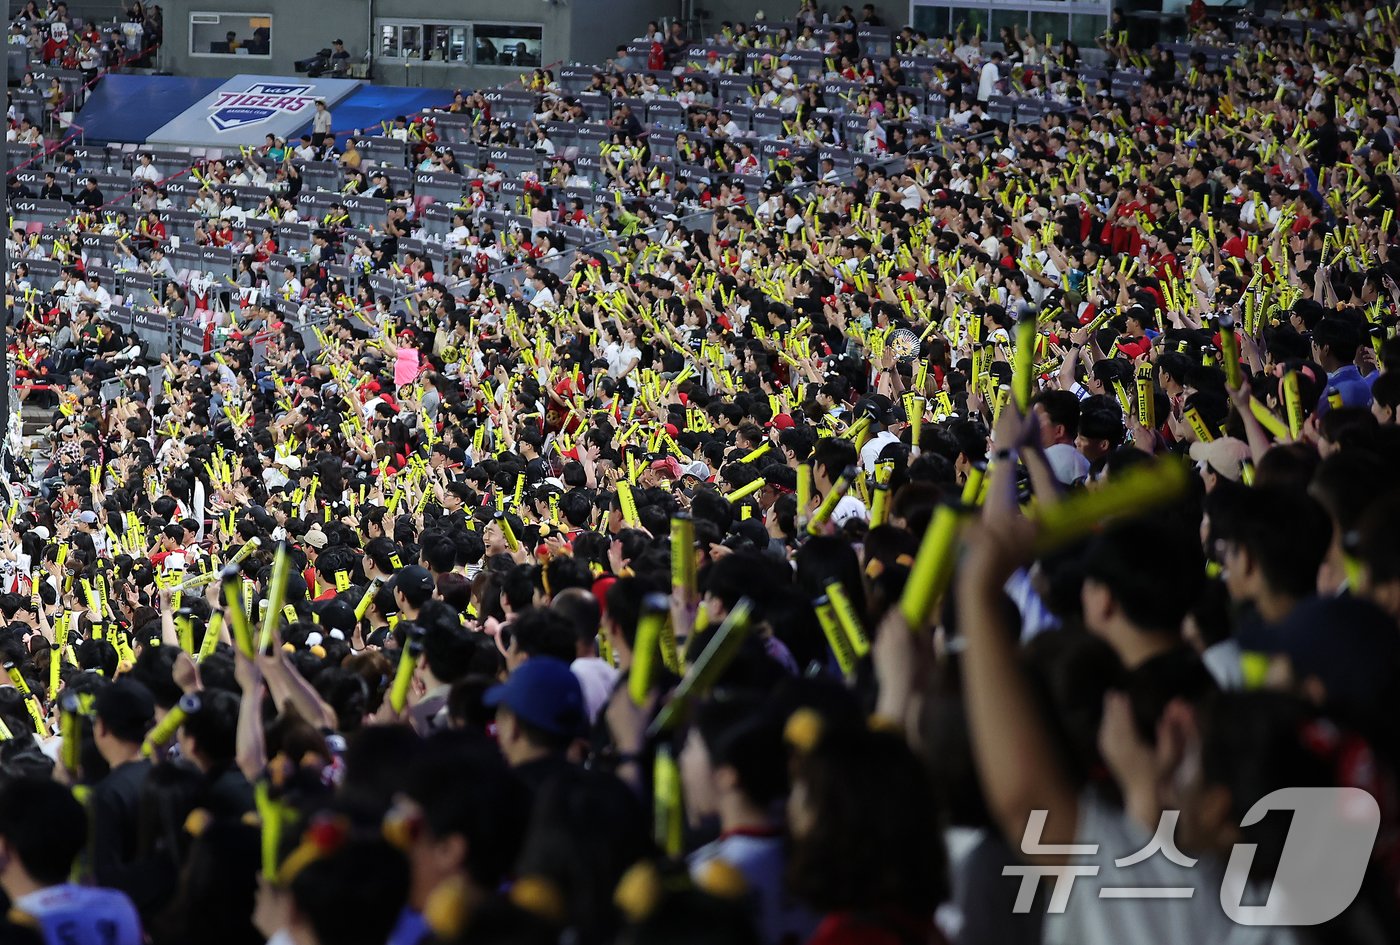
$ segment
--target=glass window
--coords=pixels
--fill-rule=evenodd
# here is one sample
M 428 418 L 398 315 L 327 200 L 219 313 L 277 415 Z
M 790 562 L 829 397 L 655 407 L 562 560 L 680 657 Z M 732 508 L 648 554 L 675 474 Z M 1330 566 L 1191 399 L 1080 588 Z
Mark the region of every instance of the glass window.
M 261 57 L 270 57 L 272 18 L 270 14 L 239 14 L 191 12 L 190 17 L 190 55 L 231 55 Z
M 466 26 L 450 26 L 447 31 L 446 60 L 452 62 L 466 62 L 468 49 L 468 32 Z
M 422 58 L 421 27 L 406 25 L 400 28 L 400 55 L 404 58 Z
M 542 64 L 542 27 L 537 25 L 514 26 L 490 24 L 478 24 L 473 27 L 474 35 L 474 64 L 520 67 L 536 67 Z
M 969 8 L 971 9 L 954 9 L 953 14 L 953 31 L 960 38 L 970 38 L 976 33 L 985 41 L 989 39 L 988 22 L 988 11 L 984 9 Z
M 396 58 L 400 57 L 399 34 L 399 26 L 385 24 L 380 26 L 379 57 L 384 58 Z
M 465 22 L 444 22 L 422 23 L 400 20 L 379 22 L 379 58 L 416 59 L 426 61 L 468 63 L 469 37 L 469 25 Z
M 452 62 L 466 62 L 467 25 L 441 24 L 424 24 L 425 58 L 433 61 Z
M 1031 15 L 1031 33 L 1037 37 L 1038 42 L 1044 43 L 1048 34 L 1051 39 L 1049 47 L 1042 46 L 1042 50 L 1058 50 L 1059 45 L 1066 36 L 1069 29 L 1069 14 L 1057 13 L 1046 13 L 1038 12 Z
M 947 32 L 949 24 L 949 8 L 942 6 L 926 6 L 920 5 L 914 7 L 911 25 L 917 31 L 921 31 L 931 38 L 943 36 Z
M 1082 55 L 1084 50 L 1094 48 L 1095 38 L 1107 29 L 1108 19 L 1105 15 L 1076 13 L 1071 16 L 1070 32 L 1071 38 L 1079 47 Z
M 443 63 L 457 63 L 466 62 L 466 25 L 460 27 L 450 24 L 426 24 L 423 28 L 423 41 L 427 51 L 426 58 Z

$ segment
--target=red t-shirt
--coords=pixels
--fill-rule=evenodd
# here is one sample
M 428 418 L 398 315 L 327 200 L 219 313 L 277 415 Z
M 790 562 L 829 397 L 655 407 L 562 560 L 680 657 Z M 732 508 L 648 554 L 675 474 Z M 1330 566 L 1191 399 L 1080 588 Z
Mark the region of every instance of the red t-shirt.
M 931 917 L 919 918 L 902 914 L 872 911 L 868 913 L 828 913 L 806 945 L 946 945 L 947 941 L 934 924 Z

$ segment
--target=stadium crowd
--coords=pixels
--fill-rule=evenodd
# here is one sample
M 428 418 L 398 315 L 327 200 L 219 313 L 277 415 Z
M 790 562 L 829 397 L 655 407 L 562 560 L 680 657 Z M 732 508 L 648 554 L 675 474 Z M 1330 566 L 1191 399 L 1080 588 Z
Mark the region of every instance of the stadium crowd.
M 1399 928 L 1400 690 L 1400 260 L 1392 260 L 1400 135 L 1400 28 L 1388 3 L 1290 1 L 1278 17 L 1229 23 L 1193 12 L 1190 52 L 1138 48 L 1116 21 L 1091 55 L 1030 36 L 892 32 L 893 57 L 867 60 L 855 39 L 875 12 L 802 10 L 794 24 L 728 24 L 701 46 L 651 25 L 619 58 L 646 51 L 647 69 L 610 64 L 570 91 L 547 70 L 522 77 L 529 107 L 513 113 L 488 89 L 341 141 L 327 130 L 161 170 L 150 153 L 99 157 L 67 141 L 34 140 L 41 195 L 12 173 L 9 198 L 72 203 L 61 223 L 11 223 L 7 285 L 18 401 L 41 433 L 9 432 L 0 563 L 0 941 L 121 945 L 415 945 L 427 943 L 1382 943 Z M 118 273 L 152 276 L 152 312 L 203 328 L 193 347 L 153 350 Z M 229 251 L 228 283 L 169 259 L 192 244 Z M 605 101 L 597 165 L 555 133 L 601 120 L 589 95 Z M 519 144 L 541 162 L 517 174 L 489 157 Z M 128 176 L 129 191 L 104 192 L 90 162 Z M 423 187 L 458 176 L 460 198 L 430 202 Z M 1319 810 L 1275 791 L 1334 788 Z

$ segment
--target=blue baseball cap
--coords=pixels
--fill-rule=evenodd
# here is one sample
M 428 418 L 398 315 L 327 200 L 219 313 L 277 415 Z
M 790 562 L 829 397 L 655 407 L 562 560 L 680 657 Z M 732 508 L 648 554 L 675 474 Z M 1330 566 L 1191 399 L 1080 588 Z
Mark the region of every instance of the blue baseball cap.
M 567 664 L 554 658 L 538 656 L 529 659 L 511 674 L 506 683 L 491 687 L 484 695 L 483 703 L 489 707 L 504 706 L 522 721 L 551 734 L 562 736 L 582 735 L 585 730 L 587 716 L 581 685 Z

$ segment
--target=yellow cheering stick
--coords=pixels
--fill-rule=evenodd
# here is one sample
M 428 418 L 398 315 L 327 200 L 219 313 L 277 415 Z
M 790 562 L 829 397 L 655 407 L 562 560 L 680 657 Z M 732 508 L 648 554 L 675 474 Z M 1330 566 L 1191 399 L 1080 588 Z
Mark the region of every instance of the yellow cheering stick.
M 55 640 L 51 650 L 51 654 L 49 666 L 48 698 L 51 703 L 56 696 L 60 686 L 60 672 L 62 661 L 62 655 L 67 644 L 69 625 L 69 613 L 65 611 L 59 617 L 54 629 Z
M 193 644 L 193 632 L 192 611 L 187 608 L 181 608 L 176 600 L 172 596 L 172 607 L 175 611 L 175 621 L 178 643 L 182 651 L 192 656 L 194 655 Z
M 1015 334 L 1015 360 L 1012 389 L 1018 411 L 1025 413 L 1029 408 L 1034 382 L 1033 368 L 1035 360 L 1035 347 L 1038 325 L 1037 312 L 1031 305 L 1022 306 L 1016 325 Z
M 946 591 L 952 576 L 955 559 L 953 546 L 956 539 L 962 514 L 952 506 L 943 505 L 938 507 L 924 535 L 902 595 L 900 605 L 901 611 L 911 630 L 920 631 L 924 628 L 938 602 Z M 974 479 L 970 475 L 964 488 L 964 497 L 969 491 Z M 980 488 L 981 476 L 976 481 Z
M 269 886 L 281 883 L 280 855 L 283 833 L 290 814 L 286 807 L 271 797 L 269 781 L 261 778 L 254 786 L 255 807 L 260 833 L 260 870 L 262 878 Z
M 218 644 L 223 623 L 223 614 L 215 609 L 211 614 L 202 639 L 197 659 L 201 664 L 214 654 Z
M 766 485 L 766 480 L 762 477 L 758 477 L 749 483 L 731 492 L 726 495 L 727 500 L 732 504 L 736 504 L 745 500 L 759 491 Z
M 841 438 L 859 442 L 859 438 L 864 434 L 872 422 L 872 418 L 867 416 L 861 418 L 851 425 L 841 434 Z
M 872 528 L 884 524 L 888 516 L 890 492 L 889 484 L 893 471 L 893 463 L 889 461 L 882 461 L 876 464 L 874 489 L 875 493 L 871 512 L 870 523 Z
M 1184 410 L 1184 417 L 1200 442 L 1209 443 L 1216 439 L 1216 434 L 1205 421 L 1197 408 L 1191 407 Z
M 1232 389 L 1238 389 L 1241 384 L 1241 377 L 1238 340 L 1234 332 L 1235 325 L 1234 320 L 1227 312 L 1219 319 L 1219 328 L 1221 339 L 1221 354 L 1227 377 L 1227 384 Z
M 651 689 L 664 626 L 669 616 L 669 606 L 665 595 L 653 593 L 645 596 L 642 602 L 641 614 L 638 620 L 632 662 L 628 680 L 628 692 L 635 705 L 643 706 Z
M 825 637 L 843 676 L 848 680 L 855 679 L 856 657 L 847 638 L 843 632 L 830 599 L 828 595 L 822 595 L 813 601 L 813 607 Z
M 71 774 L 77 773 L 80 767 L 82 742 L 80 724 L 82 701 L 77 693 L 67 692 L 59 702 L 60 716 L 60 734 L 61 738 L 60 761 L 65 769 Z
M 860 615 L 840 581 L 832 580 L 825 585 L 826 595 L 830 602 L 841 630 L 856 658 L 862 658 L 870 652 L 871 644 Z
M 653 833 L 656 845 L 669 857 L 678 857 L 684 850 L 684 821 L 685 813 L 681 793 L 681 777 L 678 765 L 670 747 L 663 745 L 657 748 L 653 763 L 654 822 Z
M 510 552 L 514 553 L 519 550 L 520 546 L 519 540 L 512 527 L 507 514 L 503 511 L 497 511 L 494 516 L 495 520 L 500 527 Z
M 617 494 L 624 521 L 630 527 L 637 527 L 640 523 L 635 498 L 630 483 L 620 481 L 617 485 Z M 634 461 L 629 453 L 629 466 Z
M 836 506 L 852 487 L 859 474 L 858 468 L 850 465 L 843 472 L 812 516 L 806 527 L 807 534 L 813 536 L 820 535 Z
M 747 596 L 739 599 L 709 640 L 700 655 L 690 664 L 669 700 L 648 729 L 648 737 L 653 738 L 672 729 L 680 719 L 683 712 L 694 699 L 709 692 L 738 653 L 752 626 L 753 603 Z
M 173 738 L 180 726 L 184 724 L 188 717 L 200 711 L 202 703 L 198 693 L 191 692 L 184 694 L 158 725 L 148 733 L 141 747 L 141 752 L 144 757 L 150 757 Z
M 376 577 L 371 579 L 356 605 L 354 613 L 357 622 L 363 620 L 381 585 L 381 579 Z
M 1289 428 L 1261 402 L 1254 398 L 1250 399 L 1250 409 L 1252 414 L 1264 428 L 1278 440 L 1283 440 L 1289 438 Z
M 407 704 L 409 689 L 423 645 L 420 632 L 415 629 L 406 636 L 405 643 L 398 662 L 389 695 L 390 706 L 395 713 L 403 712 Z
M 671 518 L 670 544 L 672 583 L 672 593 L 675 598 L 688 606 L 695 598 L 696 591 L 695 542 L 694 522 L 690 514 L 681 512 Z
M 1112 478 L 1098 489 L 1074 493 L 1056 502 L 1038 507 L 1033 516 L 1038 526 L 1033 553 L 1039 556 L 1083 538 L 1094 532 L 1104 520 L 1125 515 L 1140 515 L 1158 506 L 1172 502 L 1185 492 L 1190 480 L 1188 468 L 1173 458 L 1134 466 Z
M 234 564 L 224 568 L 220 574 L 229 621 L 234 643 L 239 652 L 251 659 L 254 655 L 253 643 L 246 606 L 243 597 L 243 587 L 238 567 Z
M 1290 438 L 1295 440 L 1299 439 L 1304 423 L 1304 410 L 1301 398 L 1300 384 L 1297 371 L 1290 371 L 1282 378 L 1282 390 Z
M 262 624 L 256 652 L 265 654 L 270 652 L 274 633 L 281 616 L 287 582 L 291 572 L 289 555 L 285 543 L 279 545 L 274 561 L 269 583 L 265 610 L 262 615 Z
M 18 666 L 13 661 L 7 661 L 3 665 L 13 684 L 21 693 L 24 698 L 25 704 L 33 722 L 36 733 L 42 736 L 49 734 L 45 722 L 43 712 L 38 700 L 21 673 Z

